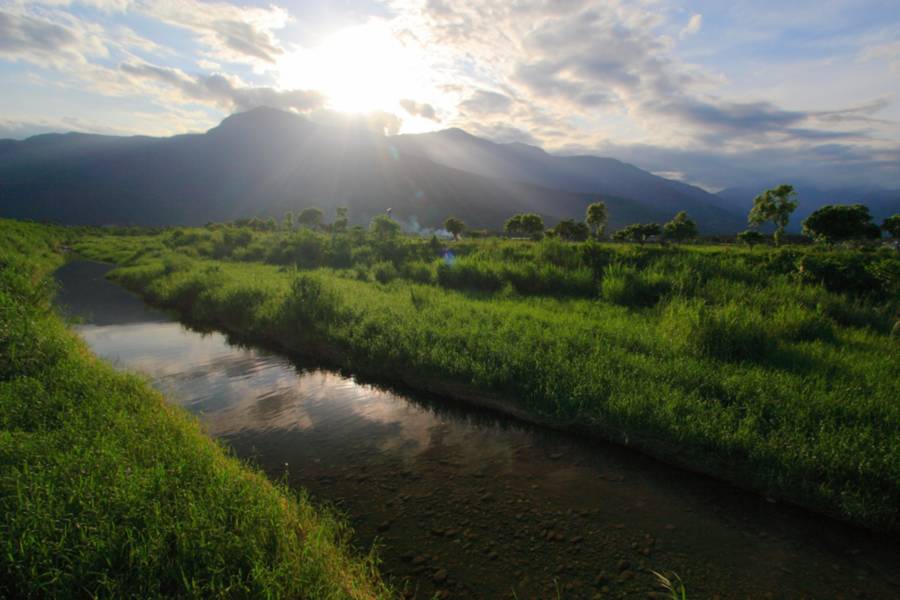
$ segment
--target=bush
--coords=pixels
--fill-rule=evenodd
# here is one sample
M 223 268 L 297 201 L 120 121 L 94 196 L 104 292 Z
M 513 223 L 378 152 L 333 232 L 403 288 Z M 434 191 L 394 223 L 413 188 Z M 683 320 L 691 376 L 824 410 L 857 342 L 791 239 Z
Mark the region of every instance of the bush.
M 430 264 L 420 261 L 414 261 L 404 265 L 402 273 L 405 278 L 418 283 L 427 284 L 431 284 L 434 279 L 434 274 L 432 266 Z
M 504 277 L 495 264 L 486 260 L 477 258 L 462 257 L 455 260 L 452 264 L 444 263 L 439 266 L 437 272 L 438 283 L 443 287 L 455 289 L 466 289 L 491 293 L 500 290 L 504 284 Z
M 399 273 L 392 263 L 388 262 L 380 262 L 375 264 L 372 268 L 373 275 L 376 281 L 383 284 L 389 283 L 398 277 Z
M 841 293 L 850 293 L 860 295 L 883 291 L 882 282 L 866 267 L 869 260 L 865 255 L 853 253 L 844 253 L 840 254 L 808 254 L 801 257 L 797 263 L 797 271 L 802 281 L 809 283 L 821 284 L 830 291 Z
M 338 295 L 331 290 L 322 285 L 321 281 L 312 276 L 300 274 L 293 282 L 290 294 L 285 302 L 282 315 L 283 323 L 288 329 L 296 331 L 299 336 L 304 339 L 316 331 L 327 329 L 329 325 L 342 323 L 347 316 Z

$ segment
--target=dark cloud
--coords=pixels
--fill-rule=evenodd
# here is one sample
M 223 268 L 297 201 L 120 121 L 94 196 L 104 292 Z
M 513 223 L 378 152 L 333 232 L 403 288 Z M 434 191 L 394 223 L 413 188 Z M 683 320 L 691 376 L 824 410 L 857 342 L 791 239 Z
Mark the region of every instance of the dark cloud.
M 431 104 L 425 103 L 420 103 L 410 99 L 401 99 L 399 102 L 400 106 L 409 114 L 413 116 L 420 116 L 427 119 L 439 122 L 435 109 Z
M 615 157 L 652 172 L 673 171 L 685 173 L 687 181 L 713 190 L 729 187 L 751 186 L 763 181 L 813 182 L 820 187 L 838 187 L 846 185 L 870 186 L 876 183 L 889 187 L 900 187 L 900 148 L 882 149 L 840 143 L 812 144 L 799 148 L 768 146 L 760 149 L 725 151 L 713 148 L 678 149 L 646 144 L 631 145 L 612 143 L 594 147 L 572 146 L 563 150 L 565 154 L 589 153 Z
M 120 70 L 129 76 L 138 80 L 153 81 L 166 85 L 191 100 L 209 103 L 231 110 L 245 110 L 261 106 L 304 111 L 320 108 L 324 103 L 324 97 L 320 92 L 304 90 L 279 90 L 269 87 L 257 87 L 243 86 L 235 80 L 220 74 L 191 76 L 179 70 L 142 63 L 138 64 L 122 63 Z
M 491 115 L 505 113 L 509 112 L 513 103 L 511 98 L 504 94 L 490 91 L 478 90 L 465 100 L 459 104 L 459 108 L 466 113 L 477 115 Z

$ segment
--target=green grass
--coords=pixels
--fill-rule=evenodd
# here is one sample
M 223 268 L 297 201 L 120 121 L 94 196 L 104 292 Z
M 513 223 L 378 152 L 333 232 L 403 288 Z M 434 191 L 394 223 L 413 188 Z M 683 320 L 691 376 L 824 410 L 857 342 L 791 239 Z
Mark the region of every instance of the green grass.
M 890 251 L 823 250 L 815 247 L 747 250 L 723 246 L 664 248 L 606 244 L 485 240 L 450 244 L 455 258 L 441 257 L 440 242 L 412 239 L 377 240 L 357 231 L 338 235 L 248 232 L 238 247 L 224 242 L 238 237 L 232 228 L 218 226 L 145 237 L 95 237 L 78 244 L 91 257 L 114 257 L 123 265 L 113 276 L 155 303 L 177 308 L 189 317 L 296 351 L 327 356 L 344 366 L 421 387 L 492 394 L 539 421 L 577 429 L 642 448 L 649 453 L 875 529 L 900 530 L 900 338 L 892 334 L 900 307 L 900 260 Z
M 94 357 L 53 312 L 48 274 L 61 263 L 60 245 L 78 232 L 0 220 L 0 597 L 43 597 L 354 598 L 388 598 L 391 592 L 379 581 L 374 556 L 356 556 L 348 550 L 349 531 L 339 516 L 313 506 L 303 494 L 295 494 L 237 461 L 201 432 L 199 425 L 182 410 L 169 405 L 140 378 L 120 373 Z M 93 242 L 109 251 L 108 258 L 120 257 L 109 238 Z

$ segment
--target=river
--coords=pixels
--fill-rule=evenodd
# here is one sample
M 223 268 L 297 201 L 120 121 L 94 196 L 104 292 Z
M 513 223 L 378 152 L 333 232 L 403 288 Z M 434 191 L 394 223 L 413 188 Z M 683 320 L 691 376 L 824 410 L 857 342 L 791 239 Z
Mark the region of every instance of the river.
M 60 307 L 78 320 L 75 328 L 94 352 L 123 370 L 143 373 L 169 400 L 196 415 L 207 432 L 273 478 L 286 478 L 290 485 L 306 488 L 317 501 L 337 506 L 347 514 L 355 530 L 354 544 L 363 551 L 377 545 L 384 575 L 412 598 L 527 598 L 664 597 L 651 571 L 679 574 L 692 598 L 900 598 L 900 544 L 664 464 L 619 447 L 543 429 L 461 404 L 371 382 L 254 347 L 234 343 L 223 333 L 197 331 L 105 279 L 109 264 L 73 260 L 57 272 Z

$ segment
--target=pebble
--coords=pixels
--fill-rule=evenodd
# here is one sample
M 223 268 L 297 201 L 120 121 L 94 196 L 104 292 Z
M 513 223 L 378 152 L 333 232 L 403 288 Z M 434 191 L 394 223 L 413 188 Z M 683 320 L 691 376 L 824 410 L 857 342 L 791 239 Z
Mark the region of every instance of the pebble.
M 444 582 L 447 580 L 448 574 L 445 569 L 438 569 L 433 575 L 433 581 L 439 584 Z

